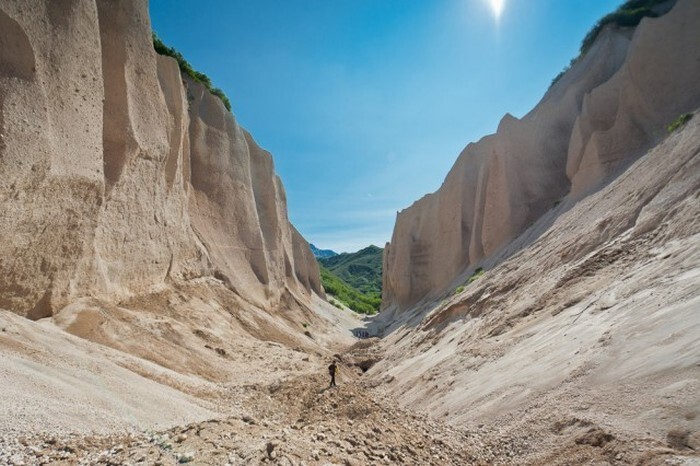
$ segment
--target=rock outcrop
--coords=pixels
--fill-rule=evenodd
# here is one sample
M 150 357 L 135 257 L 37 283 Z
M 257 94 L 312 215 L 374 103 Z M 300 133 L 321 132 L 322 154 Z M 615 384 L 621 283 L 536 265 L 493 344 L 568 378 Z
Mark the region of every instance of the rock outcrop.
M 287 219 L 285 191 L 275 173 L 271 155 L 259 147 L 221 102 L 203 87 L 182 77 L 175 60 L 154 53 L 146 1 L 73 0 L 62 2 L 34 0 L 30 2 L 0 1 L 0 250 L 0 307 L 35 320 L 50 315 L 85 296 L 115 303 L 172 284 L 212 276 L 249 303 L 261 309 L 274 310 L 283 300 L 302 303 L 314 294 L 323 295 L 317 264 L 308 245 Z
M 539 104 L 520 120 L 506 114 L 496 133 L 466 147 L 437 192 L 426 196 L 398 214 L 392 238 L 385 251 L 384 262 L 383 307 L 390 312 L 400 311 L 440 296 L 463 281 L 467 274 L 503 248 L 549 210 L 564 199 L 574 202 L 597 190 L 666 135 L 666 126 L 682 113 L 695 110 L 700 103 L 700 3 L 690 0 L 664 3 L 670 11 L 659 18 L 645 18 L 637 28 L 605 27 L 591 48 L 545 95 Z
M 497 429 L 500 435 L 511 432 L 525 440 L 516 456 L 518 464 L 570 464 L 573 456 L 590 465 L 599 462 L 590 458 L 605 442 L 603 434 L 618 439 L 613 445 L 631 444 L 631 437 L 684 449 L 683 433 L 700 432 L 700 421 L 694 414 L 698 405 L 700 341 L 697 337 L 700 326 L 700 153 L 700 117 L 697 112 L 686 125 L 654 147 L 603 188 L 574 204 L 566 202 L 549 212 L 508 246 L 519 251 L 486 271 L 481 278 L 431 306 L 387 317 L 390 331 L 380 342 L 381 359 L 365 375 L 404 406 L 477 432 L 484 426 Z M 649 449 L 642 454 L 648 459 L 660 454 Z M 633 465 L 636 461 L 626 456 L 621 462 Z M 638 453 L 647 448 L 634 445 Z

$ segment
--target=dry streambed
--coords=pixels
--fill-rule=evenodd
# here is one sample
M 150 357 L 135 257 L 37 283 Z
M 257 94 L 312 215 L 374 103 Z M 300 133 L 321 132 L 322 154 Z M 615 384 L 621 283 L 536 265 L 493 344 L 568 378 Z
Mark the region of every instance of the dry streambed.
M 162 464 L 256 464 L 265 463 L 285 465 L 314 464 L 450 464 L 489 463 L 499 454 L 480 443 L 478 436 L 400 409 L 388 400 L 379 397 L 357 381 L 347 381 L 332 389 L 326 388 L 327 381 L 321 376 L 301 378 L 269 386 L 250 386 L 235 392 L 250 414 L 191 424 L 160 432 L 146 432 L 107 436 L 63 436 L 37 435 L 14 439 L 1 439 L 0 464 Z
M 525 427 L 515 436 L 507 426 L 479 425 L 469 429 L 462 429 L 398 407 L 394 399 L 380 393 L 376 387 L 381 381 L 360 377 L 359 364 L 367 361 L 367 348 L 359 348 L 360 359 L 345 356 L 338 387 L 329 389 L 321 366 L 317 375 L 309 375 L 267 385 L 261 384 L 231 387 L 222 401 L 240 407 L 245 414 L 204 421 L 157 432 L 144 431 L 109 435 L 60 435 L 45 433 L 12 438 L 0 438 L 0 464 L 19 465 L 49 464 L 70 465 L 163 465 L 186 464 L 208 465 L 245 464 L 306 465 L 420 464 L 424 465 L 511 464 L 635 464 L 643 465 L 698 464 L 689 445 L 698 441 L 680 432 L 675 447 L 654 442 L 623 438 L 585 419 L 562 418 L 543 429 L 543 423 L 533 423 L 532 430 Z M 548 419 L 557 419 L 555 410 Z

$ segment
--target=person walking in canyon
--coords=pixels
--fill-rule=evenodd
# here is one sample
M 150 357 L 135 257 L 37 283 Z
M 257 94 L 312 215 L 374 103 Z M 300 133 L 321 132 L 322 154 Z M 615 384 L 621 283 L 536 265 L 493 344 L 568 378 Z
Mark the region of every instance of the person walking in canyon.
M 330 377 L 331 377 L 330 383 L 330 387 L 335 387 L 336 385 L 335 378 L 337 371 L 337 366 L 335 361 L 332 361 L 328 368 Z

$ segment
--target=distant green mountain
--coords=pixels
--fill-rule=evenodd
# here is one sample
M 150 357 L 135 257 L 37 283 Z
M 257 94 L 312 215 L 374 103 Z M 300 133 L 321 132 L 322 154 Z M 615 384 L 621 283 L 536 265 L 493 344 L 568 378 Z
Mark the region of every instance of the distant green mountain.
M 382 279 L 382 265 L 383 249 L 372 245 L 354 253 L 345 253 L 326 258 L 317 258 L 322 267 L 321 276 L 325 290 L 334 295 L 355 311 L 367 313 L 363 310 L 368 303 L 377 312 L 381 303 Z M 347 285 L 351 290 L 343 289 L 342 284 Z M 342 294 L 342 296 L 330 290 L 329 287 Z M 331 277 L 338 279 L 333 281 Z
M 363 294 L 342 280 L 320 264 L 320 271 L 322 283 L 324 288 L 327 293 L 334 296 L 336 300 L 341 301 L 343 304 L 356 312 L 364 314 L 374 314 L 378 311 L 381 304 L 381 295 L 376 293 L 369 294 Z M 330 303 L 335 304 L 331 298 Z
M 326 250 L 317 248 L 314 244 L 310 244 L 310 248 L 312 252 L 316 258 L 325 258 L 332 257 L 337 255 L 339 254 L 334 251 L 330 250 Z
M 319 259 L 320 263 L 336 276 L 362 293 L 377 293 L 381 294 L 382 280 L 382 265 L 383 249 L 373 245 L 354 253 L 343 253 L 332 257 Z

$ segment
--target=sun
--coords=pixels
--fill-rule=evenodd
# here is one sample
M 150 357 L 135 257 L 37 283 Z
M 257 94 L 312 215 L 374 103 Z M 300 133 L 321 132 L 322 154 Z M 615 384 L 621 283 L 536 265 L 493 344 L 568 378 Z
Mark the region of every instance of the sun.
M 490 5 L 497 20 L 499 19 L 502 13 L 505 6 L 505 0 L 489 0 Z

